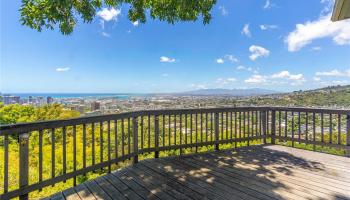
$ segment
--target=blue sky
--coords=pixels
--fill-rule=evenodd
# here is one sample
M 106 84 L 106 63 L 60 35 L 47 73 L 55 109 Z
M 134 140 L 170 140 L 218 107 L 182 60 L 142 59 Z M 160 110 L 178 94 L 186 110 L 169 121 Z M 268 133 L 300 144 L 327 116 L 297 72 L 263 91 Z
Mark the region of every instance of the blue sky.
M 212 19 L 209 25 L 203 26 L 202 21 L 178 23 L 174 25 L 149 19 L 146 24 L 131 23 L 127 18 L 127 5 L 120 8 L 107 8 L 100 11 L 93 22 L 89 24 L 79 23 L 71 36 L 64 36 L 57 30 L 46 30 L 40 33 L 23 26 L 19 22 L 20 0 L 1 0 L 1 83 L 0 91 L 5 92 L 121 92 L 173 92 L 209 88 L 262 88 L 283 91 L 291 91 L 299 89 L 308 89 L 338 84 L 350 84 L 350 20 L 333 23 L 329 21 L 329 14 L 334 2 L 329 0 L 219 0 L 212 10 Z

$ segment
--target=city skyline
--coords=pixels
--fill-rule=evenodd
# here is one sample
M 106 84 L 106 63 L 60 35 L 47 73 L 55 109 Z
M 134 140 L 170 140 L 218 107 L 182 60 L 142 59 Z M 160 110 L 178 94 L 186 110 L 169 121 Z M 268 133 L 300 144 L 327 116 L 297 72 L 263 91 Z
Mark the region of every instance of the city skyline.
M 204 26 L 200 20 L 196 22 L 183 22 L 173 25 L 149 19 L 146 24 L 132 23 L 127 19 L 126 7 L 102 9 L 91 24 L 78 23 L 72 35 L 64 37 L 58 30 L 37 32 L 21 25 L 19 21 L 19 12 L 20 0 L 1 2 L 1 93 L 164 93 L 181 92 L 207 88 L 261 88 L 284 92 L 317 88 L 330 85 L 350 84 L 350 19 L 333 23 L 329 21 L 333 0 L 313 0 L 306 4 L 301 1 L 280 1 L 276 0 L 246 1 L 218 1 L 211 12 L 213 17 L 209 25 Z

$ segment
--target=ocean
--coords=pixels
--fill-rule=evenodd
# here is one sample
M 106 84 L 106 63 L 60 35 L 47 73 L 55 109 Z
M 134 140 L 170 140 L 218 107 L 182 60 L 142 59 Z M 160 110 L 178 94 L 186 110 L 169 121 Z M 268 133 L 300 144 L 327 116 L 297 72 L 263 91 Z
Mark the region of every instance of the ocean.
M 14 96 L 18 96 L 21 98 L 28 98 L 29 96 L 36 97 L 45 97 L 45 98 L 49 96 L 55 99 L 59 99 L 76 98 L 108 98 L 106 97 L 121 99 L 128 99 L 132 97 L 141 97 L 148 96 L 145 94 L 136 94 L 116 93 L 69 93 L 3 93 L 2 95 L 8 94 Z

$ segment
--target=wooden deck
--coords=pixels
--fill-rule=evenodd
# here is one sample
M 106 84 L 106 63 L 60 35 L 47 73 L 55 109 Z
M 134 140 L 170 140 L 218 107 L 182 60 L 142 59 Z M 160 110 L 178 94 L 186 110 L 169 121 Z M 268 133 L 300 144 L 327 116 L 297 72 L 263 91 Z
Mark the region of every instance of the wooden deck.
M 85 183 L 52 196 L 51 199 L 199 199 L 261 199 L 265 200 L 276 199 L 350 199 L 350 158 L 342 157 L 275 145 L 257 146 L 233 150 L 155 159 L 144 160 L 134 165 Z

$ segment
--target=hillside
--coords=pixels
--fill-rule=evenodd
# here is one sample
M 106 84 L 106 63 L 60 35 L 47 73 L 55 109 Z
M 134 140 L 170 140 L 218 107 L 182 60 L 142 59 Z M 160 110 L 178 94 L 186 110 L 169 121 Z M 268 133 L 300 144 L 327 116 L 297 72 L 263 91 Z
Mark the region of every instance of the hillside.
M 181 93 L 180 95 L 185 95 L 204 96 L 249 96 L 255 96 L 262 95 L 278 93 L 275 91 L 257 88 L 245 89 L 223 89 L 217 88 L 219 89 L 205 89 L 190 91 Z
M 267 95 L 256 97 L 247 98 L 241 99 L 241 101 L 248 104 L 259 105 L 265 105 L 288 106 L 304 106 L 327 107 L 345 107 L 350 108 L 350 85 L 345 86 L 335 86 L 305 91 L 296 91 L 291 93 L 279 94 Z

